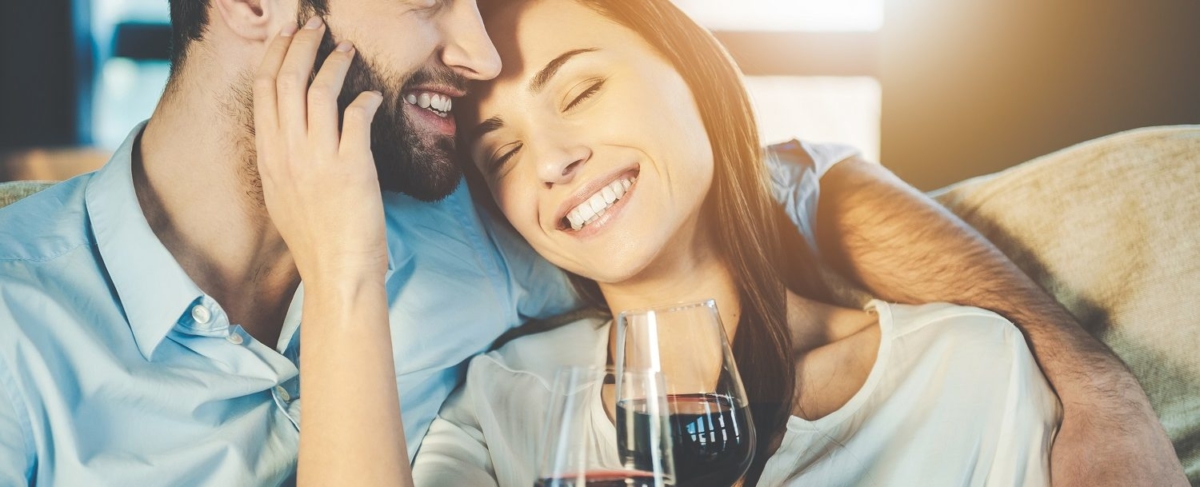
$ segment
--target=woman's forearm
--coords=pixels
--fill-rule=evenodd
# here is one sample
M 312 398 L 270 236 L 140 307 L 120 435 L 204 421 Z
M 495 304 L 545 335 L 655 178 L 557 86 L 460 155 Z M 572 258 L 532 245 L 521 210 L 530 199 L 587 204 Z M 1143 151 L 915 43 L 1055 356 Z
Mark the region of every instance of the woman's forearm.
M 399 405 L 388 320 L 386 292 L 382 281 L 348 281 L 346 282 L 322 282 L 305 289 L 304 323 L 301 329 L 303 348 L 301 363 L 301 386 L 303 393 L 303 409 L 298 472 L 299 486 L 351 485 L 412 486 L 412 481 Z

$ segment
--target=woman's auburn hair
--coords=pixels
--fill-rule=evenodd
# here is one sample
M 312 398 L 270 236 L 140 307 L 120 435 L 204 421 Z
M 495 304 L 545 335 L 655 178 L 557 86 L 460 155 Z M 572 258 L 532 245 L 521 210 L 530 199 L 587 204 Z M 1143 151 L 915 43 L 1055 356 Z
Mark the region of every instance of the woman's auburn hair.
M 783 433 L 793 405 L 795 393 L 795 352 L 788 323 L 785 288 L 810 298 L 827 300 L 827 293 L 819 279 L 814 254 L 788 220 L 781 206 L 772 199 L 753 111 L 736 63 L 712 35 L 667 0 L 574 0 L 638 34 L 678 71 L 691 90 L 710 141 L 714 162 L 713 182 L 702 208 L 701 221 L 735 279 L 742 311 L 731 347 L 746 390 L 757 432 L 756 458 L 745 478 L 747 486 L 756 484 L 767 458 Z M 569 273 L 576 292 L 594 308 L 609 309 L 595 281 Z M 481 181 L 475 166 L 466 160 L 466 171 L 478 193 Z M 508 0 L 496 0 L 480 7 L 501 7 Z M 524 334 L 515 330 L 497 342 Z M 478 199 L 494 202 L 490 196 Z

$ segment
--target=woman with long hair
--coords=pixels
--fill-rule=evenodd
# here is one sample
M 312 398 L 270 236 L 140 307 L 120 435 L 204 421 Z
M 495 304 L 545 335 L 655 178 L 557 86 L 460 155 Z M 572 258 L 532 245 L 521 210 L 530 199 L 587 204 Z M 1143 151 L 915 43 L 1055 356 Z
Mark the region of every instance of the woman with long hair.
M 619 312 L 711 298 L 718 302 L 758 432 L 757 454 L 744 482 L 750 486 L 820 479 L 822 485 L 1049 485 L 1048 451 L 1058 420 L 1058 404 L 1016 328 L 1002 317 L 982 310 L 940 304 L 912 307 L 875 302 L 865 311 L 829 306 L 812 255 L 771 198 L 753 115 L 737 69 L 718 42 L 667 0 L 529 0 L 480 3 L 484 18 L 505 65 L 500 77 L 476 87 L 460 111 L 461 147 L 474 188 L 485 195 L 540 255 L 569 272 L 579 293 L 604 317 L 582 319 L 545 332 L 519 337 L 472 361 L 464 387 L 450 398 L 424 441 L 413 470 L 418 485 L 533 485 L 538 443 L 552 371 L 563 365 L 603 365 L 617 333 L 609 317 Z

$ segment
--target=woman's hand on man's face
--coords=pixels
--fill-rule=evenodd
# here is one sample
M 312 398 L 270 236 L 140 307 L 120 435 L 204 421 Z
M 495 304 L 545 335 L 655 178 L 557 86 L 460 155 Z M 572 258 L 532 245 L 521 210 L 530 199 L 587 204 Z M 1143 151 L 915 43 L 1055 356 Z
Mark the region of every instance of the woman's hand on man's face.
M 338 97 L 356 51 L 349 43 L 343 42 L 330 54 L 314 78 L 311 73 L 326 26 L 316 16 L 302 28 L 288 26 L 270 43 L 253 85 L 257 161 L 266 207 L 274 224 L 292 254 L 302 278 L 309 283 L 352 284 L 363 279 L 382 281 L 386 269 L 387 251 L 382 199 L 370 144 L 372 120 L 383 99 L 379 92 L 363 92 L 346 109 L 340 131 Z

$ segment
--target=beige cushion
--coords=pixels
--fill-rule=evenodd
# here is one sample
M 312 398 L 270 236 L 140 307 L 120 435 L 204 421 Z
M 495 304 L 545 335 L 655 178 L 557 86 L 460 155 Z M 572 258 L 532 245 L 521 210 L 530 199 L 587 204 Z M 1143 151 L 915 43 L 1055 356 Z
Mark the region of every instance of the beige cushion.
M 18 200 L 49 187 L 54 183 L 49 182 L 33 181 L 16 181 L 14 182 L 0 182 L 0 208 L 12 204 Z
M 1072 312 L 1090 332 L 1104 341 L 1128 364 L 1143 386 L 1173 441 L 1193 485 L 1200 485 L 1200 125 L 1143 129 L 1122 133 L 1075 146 L 988 177 L 963 182 L 938 194 L 936 198 L 981 231 Z

